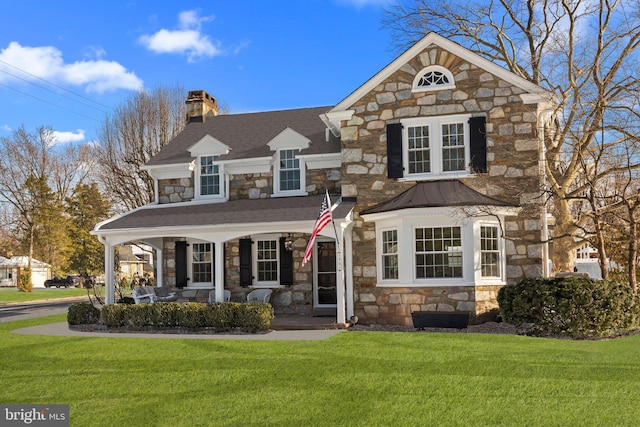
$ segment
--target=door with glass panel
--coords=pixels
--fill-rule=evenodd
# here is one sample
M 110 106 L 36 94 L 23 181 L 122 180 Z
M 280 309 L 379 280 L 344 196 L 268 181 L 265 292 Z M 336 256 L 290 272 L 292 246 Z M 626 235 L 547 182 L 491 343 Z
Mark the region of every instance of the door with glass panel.
M 316 271 L 314 283 L 314 308 L 333 308 L 337 307 L 337 292 L 336 251 L 336 245 L 335 241 L 316 241 L 316 254 L 315 259 Z

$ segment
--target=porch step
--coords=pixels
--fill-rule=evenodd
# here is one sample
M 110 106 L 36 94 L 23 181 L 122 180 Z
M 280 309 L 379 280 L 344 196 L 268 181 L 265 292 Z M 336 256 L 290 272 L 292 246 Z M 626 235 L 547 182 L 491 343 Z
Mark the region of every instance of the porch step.
M 336 323 L 335 316 L 329 317 L 303 316 L 304 315 L 276 315 L 272 322 L 272 329 L 277 330 L 317 330 L 340 329 L 345 329 L 346 325 Z

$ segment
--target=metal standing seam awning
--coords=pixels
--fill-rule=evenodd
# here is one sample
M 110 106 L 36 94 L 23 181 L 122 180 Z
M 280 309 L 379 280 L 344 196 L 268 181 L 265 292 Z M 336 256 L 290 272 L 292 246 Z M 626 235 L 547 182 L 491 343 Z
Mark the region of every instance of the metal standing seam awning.
M 245 199 L 220 202 L 191 202 L 157 205 L 147 205 L 122 215 L 97 224 L 93 232 L 105 246 L 105 264 L 106 282 L 113 287 L 113 277 L 109 277 L 109 272 L 113 270 L 114 261 L 113 247 L 129 241 L 137 241 L 156 242 L 155 247 L 162 259 L 161 237 L 181 237 L 201 239 L 215 243 L 222 243 L 232 239 L 254 234 L 296 232 L 311 233 L 321 207 L 323 195 L 307 196 L 257 199 Z M 336 226 L 336 230 L 330 225 L 319 234 L 345 241 L 345 259 L 341 255 L 337 261 L 340 267 L 346 260 L 346 268 L 342 269 L 346 276 L 341 280 L 343 292 L 338 292 L 338 306 L 345 307 L 344 283 L 346 279 L 346 310 L 338 310 L 338 322 L 344 323 L 346 314 L 353 315 L 353 303 L 349 293 L 352 286 L 351 267 L 351 247 L 350 236 L 352 223 L 351 216 L 355 201 L 345 201 L 334 195 L 332 214 Z M 223 274 L 223 259 L 215 259 L 217 274 Z M 114 302 L 113 289 L 107 287 L 107 302 Z M 220 294 L 222 301 L 222 287 L 216 285 L 216 295 Z M 215 283 L 223 283 L 223 278 L 217 277 Z M 220 257 L 225 255 L 219 250 Z

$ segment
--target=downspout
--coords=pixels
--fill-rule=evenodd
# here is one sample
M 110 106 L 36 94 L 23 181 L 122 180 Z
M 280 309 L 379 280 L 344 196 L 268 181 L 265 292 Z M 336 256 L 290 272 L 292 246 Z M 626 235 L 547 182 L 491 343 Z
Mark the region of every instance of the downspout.
M 544 278 L 550 277 L 551 273 L 550 268 L 549 240 L 548 223 L 548 215 L 546 201 L 543 200 L 541 211 L 541 218 L 542 260 L 542 270 Z M 546 175 L 546 151 L 545 136 L 546 122 L 549 118 L 551 111 L 547 109 L 540 112 L 538 121 L 543 123 L 540 134 L 540 142 L 541 146 L 540 153 L 540 164 L 539 168 L 542 179 L 543 187 L 546 187 L 547 182 Z

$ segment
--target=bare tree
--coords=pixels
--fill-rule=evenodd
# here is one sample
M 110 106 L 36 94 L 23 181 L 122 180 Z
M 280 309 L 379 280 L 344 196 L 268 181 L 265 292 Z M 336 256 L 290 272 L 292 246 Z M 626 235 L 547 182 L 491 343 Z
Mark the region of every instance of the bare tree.
M 159 86 L 149 91 L 141 91 L 134 93 L 105 118 L 98 132 L 98 173 L 96 177 L 106 191 L 121 209 L 133 209 L 154 201 L 154 182 L 147 172 L 139 169 L 154 155 L 185 127 L 186 108 L 185 104 L 186 92 L 178 85 L 172 86 Z
M 556 271 L 572 271 L 576 247 L 583 244 L 580 237 L 587 220 L 576 207 L 584 198 L 594 182 L 608 182 L 618 171 L 617 167 L 593 169 L 594 175 L 585 180 L 585 157 L 606 158 L 617 153 L 621 144 L 638 143 L 640 112 L 627 100 L 634 99 L 640 85 L 640 76 L 637 72 L 640 40 L 640 5 L 634 0 L 490 0 L 435 2 L 429 0 L 399 1 L 387 9 L 384 23 L 394 31 L 394 44 L 404 48 L 432 30 L 458 42 L 476 53 L 541 86 L 556 94 L 556 106 L 550 122 L 544 124 L 546 156 L 546 187 L 542 190 L 548 192 L 555 221 L 553 244 L 553 260 Z M 631 170 L 640 168 L 640 159 L 633 158 L 627 167 Z M 604 133 L 605 137 L 598 144 L 598 136 Z M 591 209 L 587 203 L 581 207 Z

